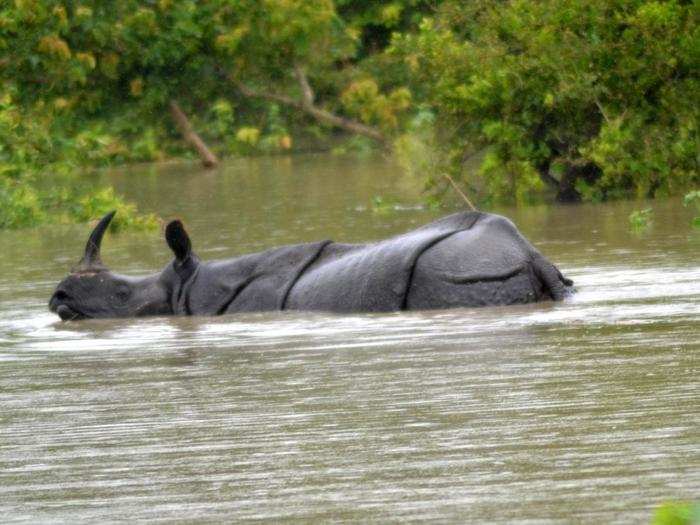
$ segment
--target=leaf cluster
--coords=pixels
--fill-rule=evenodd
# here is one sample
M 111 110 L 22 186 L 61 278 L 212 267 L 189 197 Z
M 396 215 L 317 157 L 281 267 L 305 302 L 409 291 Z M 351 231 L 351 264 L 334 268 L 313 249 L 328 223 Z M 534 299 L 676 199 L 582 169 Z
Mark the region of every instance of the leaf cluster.
M 697 6 L 691 2 L 634 0 L 559 0 L 499 2 L 480 0 L 472 2 L 443 2 L 434 16 L 423 19 L 418 32 L 394 35 L 391 51 L 411 68 L 411 90 L 418 101 L 430 104 L 442 126 L 444 149 L 453 171 L 462 175 L 462 159 L 477 147 L 486 153 L 477 176 L 486 197 L 525 199 L 542 184 L 552 188 L 562 200 L 596 200 L 632 195 L 644 197 L 674 193 L 700 180 L 698 148 L 700 45 Z

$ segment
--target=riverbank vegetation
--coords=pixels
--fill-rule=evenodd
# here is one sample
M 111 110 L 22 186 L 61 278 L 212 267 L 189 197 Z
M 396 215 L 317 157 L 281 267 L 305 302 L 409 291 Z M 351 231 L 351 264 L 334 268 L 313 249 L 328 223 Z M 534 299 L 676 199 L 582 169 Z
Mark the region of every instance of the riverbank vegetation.
M 447 173 L 482 204 L 497 201 L 528 202 L 542 197 L 570 201 L 670 195 L 700 185 L 698 135 L 700 104 L 700 33 L 696 3 L 681 1 L 615 0 L 422 1 L 360 2 L 353 0 L 255 0 L 53 1 L 13 0 L 0 9 L 0 227 L 31 226 L 57 214 L 68 220 L 82 220 L 119 206 L 123 226 L 149 227 L 155 219 L 140 216 L 108 188 L 93 189 L 77 184 L 77 173 L 113 164 L 192 155 L 210 167 L 226 156 L 297 151 L 314 147 L 345 151 L 379 149 L 394 155 L 408 168 L 424 173 L 430 194 L 439 199 L 447 187 Z

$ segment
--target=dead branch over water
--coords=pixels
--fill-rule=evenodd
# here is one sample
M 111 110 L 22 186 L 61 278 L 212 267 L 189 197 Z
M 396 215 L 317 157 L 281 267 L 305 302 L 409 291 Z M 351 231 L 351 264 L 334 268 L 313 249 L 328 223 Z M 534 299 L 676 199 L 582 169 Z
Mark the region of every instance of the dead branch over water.
M 229 77 L 240 93 L 247 97 L 258 98 L 277 102 L 287 106 L 295 108 L 306 113 L 322 123 L 373 139 L 383 145 L 387 144 L 387 139 L 379 129 L 364 124 L 353 119 L 346 118 L 321 108 L 315 105 L 315 97 L 304 69 L 298 65 L 294 65 L 294 75 L 299 85 L 302 96 L 301 100 L 270 91 L 259 91 L 251 88 L 245 84 L 230 76 Z
M 184 139 L 196 150 L 200 157 L 203 165 L 208 168 L 216 166 L 219 161 L 215 154 L 210 150 L 198 134 L 194 130 L 189 120 L 176 101 L 170 100 L 170 108 L 171 114 Z

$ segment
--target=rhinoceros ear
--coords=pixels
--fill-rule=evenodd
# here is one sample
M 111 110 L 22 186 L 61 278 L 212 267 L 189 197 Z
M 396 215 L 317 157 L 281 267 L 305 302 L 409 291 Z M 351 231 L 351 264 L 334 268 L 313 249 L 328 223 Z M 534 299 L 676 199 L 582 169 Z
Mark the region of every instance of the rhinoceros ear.
M 165 235 L 167 243 L 174 253 L 177 260 L 182 262 L 190 256 L 192 248 L 190 239 L 181 221 L 179 220 L 173 220 L 166 227 Z

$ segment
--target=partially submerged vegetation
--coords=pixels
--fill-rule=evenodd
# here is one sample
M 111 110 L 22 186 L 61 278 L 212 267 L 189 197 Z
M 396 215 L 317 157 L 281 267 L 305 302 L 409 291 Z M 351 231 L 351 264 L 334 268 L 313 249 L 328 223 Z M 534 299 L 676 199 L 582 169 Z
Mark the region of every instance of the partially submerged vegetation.
M 629 218 L 630 227 L 633 232 L 641 232 L 647 229 L 651 226 L 653 221 L 652 216 L 653 216 L 653 212 L 652 208 L 647 208 L 640 210 L 636 210 L 630 213 Z
M 37 225 L 49 219 L 67 222 L 72 221 L 86 222 L 114 209 L 119 209 L 121 217 L 114 225 L 114 230 L 126 227 L 146 229 L 154 227 L 157 223 L 155 216 L 136 213 L 135 205 L 126 202 L 109 187 L 95 188 L 74 175 L 82 169 L 107 165 L 109 161 L 101 152 L 109 140 L 106 135 L 91 129 L 70 128 L 54 105 L 38 103 L 38 107 L 31 110 L 16 103 L 16 92 L 6 87 L 0 103 L 0 199 L 0 228 L 12 228 Z
M 658 506 L 655 511 L 651 523 L 653 525 L 696 525 L 700 524 L 700 503 L 683 502 L 675 501 L 670 501 Z
M 335 149 L 345 152 L 377 148 L 394 151 L 407 167 L 424 172 L 434 200 L 448 188 L 447 173 L 482 204 L 491 201 L 527 202 L 547 193 L 556 199 L 594 201 L 629 196 L 650 197 L 673 194 L 700 183 L 698 145 L 700 51 L 696 7 L 691 2 L 638 0 L 473 2 L 406 0 L 367 3 L 350 0 L 225 0 L 93 1 L 72 2 L 15 0 L 0 10 L 0 227 L 30 226 L 56 214 L 78 221 L 118 206 L 134 227 L 153 225 L 153 218 L 140 218 L 111 190 L 75 188 L 75 173 L 117 163 L 196 155 L 211 166 L 220 156 L 291 151 L 309 143 L 331 147 L 338 132 L 349 139 Z
M 694 207 L 698 214 L 698 215 L 694 217 L 692 221 L 692 225 L 697 228 L 700 228 L 700 190 L 696 190 L 690 192 L 685 195 L 683 200 L 684 206 L 689 207 Z

